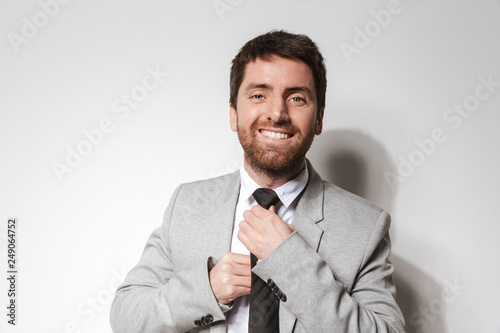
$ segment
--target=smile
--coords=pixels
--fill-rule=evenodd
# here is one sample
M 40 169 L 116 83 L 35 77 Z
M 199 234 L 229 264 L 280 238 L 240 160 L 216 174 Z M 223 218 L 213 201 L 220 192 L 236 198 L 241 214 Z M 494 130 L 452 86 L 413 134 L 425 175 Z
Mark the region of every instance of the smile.
M 265 136 L 272 139 L 282 140 L 287 139 L 293 135 L 291 134 L 276 132 L 266 130 L 262 130 L 259 132 Z

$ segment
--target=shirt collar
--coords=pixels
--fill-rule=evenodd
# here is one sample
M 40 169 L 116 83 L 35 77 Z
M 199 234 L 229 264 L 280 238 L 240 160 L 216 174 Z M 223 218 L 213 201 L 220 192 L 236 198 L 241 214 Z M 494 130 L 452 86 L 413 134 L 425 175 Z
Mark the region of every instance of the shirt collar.
M 305 168 L 293 179 L 284 184 L 278 188 L 274 189 L 283 205 L 287 207 L 296 199 L 306 186 L 308 179 L 308 175 L 307 162 Z M 260 187 L 249 175 L 245 169 L 243 164 L 240 169 L 241 186 L 240 189 L 240 200 L 249 200 L 249 204 L 251 204 L 255 201 L 252 195 L 254 191 Z

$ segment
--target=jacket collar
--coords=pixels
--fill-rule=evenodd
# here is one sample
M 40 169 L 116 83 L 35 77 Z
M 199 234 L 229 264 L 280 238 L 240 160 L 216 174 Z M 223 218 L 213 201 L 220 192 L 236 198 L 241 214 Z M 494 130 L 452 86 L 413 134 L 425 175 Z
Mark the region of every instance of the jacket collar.
M 324 188 L 323 181 L 319 175 L 314 169 L 308 160 L 309 178 L 308 183 L 301 198 L 299 200 L 293 220 L 293 226 L 308 243 L 311 247 L 317 251 L 323 230 L 316 224 L 324 219 L 323 209 L 324 197 Z
M 210 220 L 215 222 L 214 227 L 218 229 L 218 238 L 212 243 L 213 249 L 212 248 L 213 258 L 219 259 L 223 254 L 230 251 L 232 233 L 233 231 L 233 221 L 240 188 L 240 179 L 239 170 L 228 175 L 212 179 L 216 182 L 213 187 L 220 189 L 212 207 L 206 209 L 212 208 L 215 210 L 207 215 L 211 215 Z M 220 181 L 221 186 L 217 186 Z

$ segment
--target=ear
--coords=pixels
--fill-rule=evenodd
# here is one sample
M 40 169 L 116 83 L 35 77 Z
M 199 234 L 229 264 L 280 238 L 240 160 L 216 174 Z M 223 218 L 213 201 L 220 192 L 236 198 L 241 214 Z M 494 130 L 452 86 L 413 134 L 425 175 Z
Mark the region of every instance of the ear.
M 323 121 L 324 112 L 324 108 L 323 107 L 320 111 L 316 121 L 316 129 L 315 133 L 316 135 L 320 135 L 322 133 Z
M 230 123 L 231 129 L 233 132 L 237 132 L 238 127 L 237 126 L 237 112 L 236 110 L 230 102 Z

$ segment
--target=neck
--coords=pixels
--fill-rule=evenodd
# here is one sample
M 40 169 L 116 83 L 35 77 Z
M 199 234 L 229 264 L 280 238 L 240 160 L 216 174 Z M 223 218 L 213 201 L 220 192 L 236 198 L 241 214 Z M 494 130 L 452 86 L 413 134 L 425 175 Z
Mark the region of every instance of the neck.
M 244 163 L 244 167 L 249 176 L 262 188 L 274 189 L 279 187 L 291 180 L 295 178 L 305 167 L 305 158 L 297 167 L 282 174 L 278 175 L 275 174 L 271 175 L 262 170 L 257 170 L 250 165 L 245 159 Z

